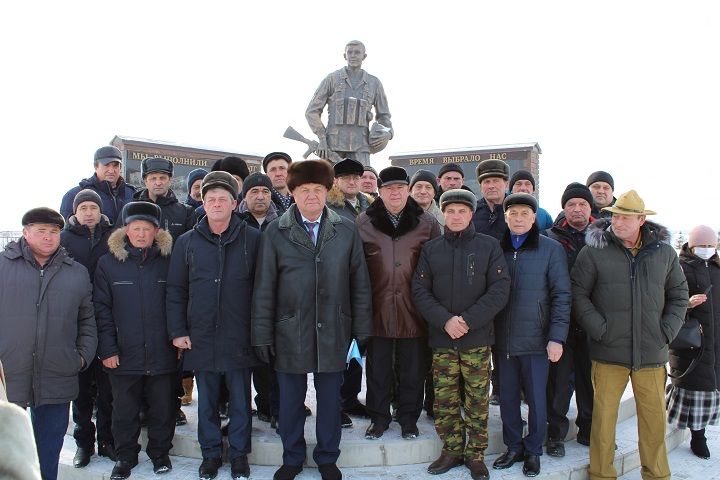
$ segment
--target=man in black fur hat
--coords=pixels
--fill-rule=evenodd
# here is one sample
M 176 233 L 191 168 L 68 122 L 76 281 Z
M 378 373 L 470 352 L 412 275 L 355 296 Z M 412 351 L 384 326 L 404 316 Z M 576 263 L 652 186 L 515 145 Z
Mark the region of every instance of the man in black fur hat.
M 393 352 L 397 350 L 399 385 L 396 395 L 398 402 L 397 419 L 401 426 L 403 439 L 416 438 L 419 434 L 416 424 L 422 409 L 424 377 L 426 372 L 427 326 L 413 304 L 411 282 L 423 243 L 440 235 L 440 227 L 437 221 L 410 197 L 408 173 L 402 168 L 393 166 L 380 171 L 380 196 L 356 221 L 362 239 L 372 281 L 374 335 L 368 347 L 366 368 L 367 390 L 367 408 L 371 417 L 371 423 L 366 432 L 366 439 L 379 439 L 389 427 L 391 420 L 390 407 L 393 372 Z
M 148 436 L 146 451 L 152 462 L 154 473 L 165 473 L 172 469 L 169 453 L 175 428 L 175 408 L 174 387 L 177 366 L 175 350 L 167 338 L 167 321 L 165 305 L 165 288 L 173 240 L 170 233 L 160 228 L 161 210 L 158 205 L 148 202 L 130 202 L 124 206 L 121 217 L 123 228 L 115 231 L 108 240 L 109 250 L 99 261 L 95 274 L 93 297 L 98 328 L 98 356 L 108 374 L 113 394 L 112 430 L 115 441 L 117 459 L 110 478 L 116 480 L 128 478 L 138 462 L 140 425 L 140 413 L 143 403 L 147 402 Z
M 269 364 L 273 355 L 280 391 L 280 434 L 283 444 L 283 464 L 274 475 L 274 480 L 293 480 L 302 470 L 306 455 L 303 402 L 306 394 L 308 373 L 313 373 L 317 401 L 316 446 L 312 455 L 324 480 L 340 480 L 342 475 L 336 464 L 341 436 L 340 393 L 348 350 L 353 339 L 363 345 L 371 334 L 370 282 L 364 256 L 362 243 L 354 223 L 326 207 L 327 192 L 333 185 L 333 169 L 325 160 L 309 160 L 291 164 L 288 173 L 288 185 L 296 202 L 277 220 L 270 224 L 262 237 L 252 305 L 252 342 L 260 359 Z

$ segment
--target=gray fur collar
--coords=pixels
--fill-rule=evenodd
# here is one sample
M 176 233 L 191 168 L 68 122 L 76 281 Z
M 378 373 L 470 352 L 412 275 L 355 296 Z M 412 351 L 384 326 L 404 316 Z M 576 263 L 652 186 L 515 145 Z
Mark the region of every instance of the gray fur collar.
M 126 237 L 124 228 L 120 228 L 113 232 L 108 239 L 109 250 L 115 258 L 121 262 L 126 261 L 129 255 L 129 253 L 126 248 Z M 157 234 L 154 243 L 158 248 L 161 256 L 169 256 L 172 250 L 172 245 L 173 241 L 170 233 L 164 229 L 160 229 Z
M 342 191 L 335 185 L 328 192 L 326 200 L 328 204 L 336 207 L 341 208 L 345 206 L 345 197 Z M 374 201 L 373 197 L 362 192 L 358 193 L 358 197 L 363 196 L 369 205 Z
M 601 249 L 606 247 L 612 239 L 611 219 L 607 218 L 601 218 L 587 227 L 585 238 L 586 244 L 591 247 Z M 663 243 L 670 244 L 671 240 L 671 235 L 668 229 L 662 225 L 651 221 L 646 221 L 641 228 L 641 233 L 643 237 L 643 244 L 646 245 L 650 243 Z

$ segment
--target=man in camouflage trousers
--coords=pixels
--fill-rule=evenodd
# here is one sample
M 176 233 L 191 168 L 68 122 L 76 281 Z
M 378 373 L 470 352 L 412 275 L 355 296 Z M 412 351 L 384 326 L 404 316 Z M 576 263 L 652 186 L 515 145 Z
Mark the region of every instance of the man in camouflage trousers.
M 434 406 L 436 431 L 444 443 L 440 457 L 427 468 L 430 474 L 442 474 L 459 465 L 466 464 L 474 480 L 490 478 L 484 459 L 484 452 L 488 445 L 487 428 L 489 402 L 490 366 L 490 347 L 494 342 L 494 318 L 505 306 L 509 297 L 510 279 L 500 244 L 495 238 L 476 232 L 472 220 L 476 205 L 476 198 L 470 191 L 455 189 L 443 193 L 439 202 L 446 221 L 444 234 L 426 243 L 423 247 L 413 280 L 413 294 L 416 307 L 428 323 L 429 341 L 433 350 Z M 461 400 L 461 388 L 464 393 L 464 404 Z

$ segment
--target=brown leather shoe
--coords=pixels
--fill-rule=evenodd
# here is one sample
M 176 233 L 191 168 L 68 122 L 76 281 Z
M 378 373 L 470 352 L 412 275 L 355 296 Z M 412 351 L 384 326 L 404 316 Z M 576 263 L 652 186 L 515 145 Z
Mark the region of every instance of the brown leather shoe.
M 442 452 L 439 458 L 430 464 L 427 469 L 427 472 L 431 474 L 443 474 L 447 472 L 451 469 L 464 464 L 464 460 L 462 456 L 456 456 L 452 455 Z
M 473 460 L 466 463 L 467 466 L 470 471 L 473 480 L 489 480 L 489 472 L 483 460 Z

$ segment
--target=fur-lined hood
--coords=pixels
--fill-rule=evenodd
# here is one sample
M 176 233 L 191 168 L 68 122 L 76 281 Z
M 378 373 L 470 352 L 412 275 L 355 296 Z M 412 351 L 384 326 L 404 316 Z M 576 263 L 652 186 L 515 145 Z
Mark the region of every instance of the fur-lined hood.
M 336 207 L 341 208 L 345 206 L 345 197 L 343 192 L 335 184 L 328 192 L 326 200 L 329 205 Z M 371 196 L 363 192 L 359 192 L 357 197 L 364 197 L 364 199 L 368 205 L 372 203 L 375 199 Z M 363 198 L 360 198 L 361 203 Z
M 108 240 L 109 251 L 118 261 L 122 262 L 126 261 L 129 256 L 125 232 L 123 228 L 120 228 L 112 233 Z M 157 247 L 160 255 L 166 257 L 171 254 L 173 241 L 170 233 L 166 230 L 160 229 L 157 234 L 153 245 Z
M 612 232 L 610 218 L 601 218 L 588 226 L 585 237 L 586 245 L 600 249 L 605 248 L 612 241 L 619 241 Z M 643 246 L 656 243 L 665 243 L 670 245 L 671 241 L 671 235 L 669 230 L 664 226 L 654 222 L 646 220 L 641 229 L 641 234 L 643 238 Z

